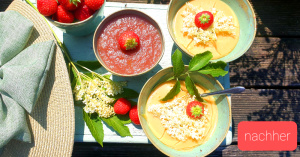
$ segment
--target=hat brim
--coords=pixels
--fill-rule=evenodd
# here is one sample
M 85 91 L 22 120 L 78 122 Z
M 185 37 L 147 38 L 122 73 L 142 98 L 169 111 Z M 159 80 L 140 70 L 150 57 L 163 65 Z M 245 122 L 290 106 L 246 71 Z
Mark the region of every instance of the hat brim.
M 47 77 L 45 85 L 34 109 L 28 117 L 29 124 L 32 134 L 32 143 L 27 143 L 15 140 L 10 141 L 4 148 L 2 156 L 71 156 L 74 142 L 75 124 L 74 104 L 68 71 L 66 65 L 63 55 L 56 43 L 57 48 Z M 34 29 L 31 37 L 28 43 L 28 46 L 32 44 L 55 39 L 48 25 L 39 13 L 26 3 L 18 0 L 16 0 L 11 3 L 7 9 L 17 11 L 25 17 L 32 21 L 34 24 Z

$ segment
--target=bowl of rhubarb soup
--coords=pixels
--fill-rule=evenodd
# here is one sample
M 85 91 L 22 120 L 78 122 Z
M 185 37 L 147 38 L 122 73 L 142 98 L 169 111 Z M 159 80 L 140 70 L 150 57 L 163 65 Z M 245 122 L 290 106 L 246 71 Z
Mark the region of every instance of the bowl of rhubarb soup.
M 164 39 L 160 28 L 156 21 L 144 13 L 140 11 L 132 9 L 123 9 L 112 14 L 106 17 L 99 25 L 96 30 L 94 34 L 93 45 L 94 53 L 101 65 L 114 75 L 127 77 L 140 75 L 146 73 L 150 71 L 158 64 L 162 57 L 164 52 Z

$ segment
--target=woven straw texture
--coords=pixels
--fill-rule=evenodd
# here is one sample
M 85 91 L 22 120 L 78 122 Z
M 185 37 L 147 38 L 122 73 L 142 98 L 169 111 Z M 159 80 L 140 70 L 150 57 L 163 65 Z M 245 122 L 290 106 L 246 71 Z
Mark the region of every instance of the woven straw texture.
M 2 156 L 35 156 L 39 157 L 52 156 L 71 156 L 74 142 L 75 122 L 73 97 L 67 69 L 62 53 L 58 46 L 57 46 L 48 76 L 44 88 L 34 109 L 31 115 L 28 116 L 28 121 L 30 121 L 29 127 L 31 128 L 32 135 L 32 143 L 27 143 L 14 140 L 10 141 L 5 147 Z M 41 16 L 30 6 L 24 2 L 18 0 L 14 0 L 6 10 L 13 10 L 17 11 L 34 23 L 34 29 L 27 46 L 31 45 L 31 44 L 55 39 L 47 24 Z

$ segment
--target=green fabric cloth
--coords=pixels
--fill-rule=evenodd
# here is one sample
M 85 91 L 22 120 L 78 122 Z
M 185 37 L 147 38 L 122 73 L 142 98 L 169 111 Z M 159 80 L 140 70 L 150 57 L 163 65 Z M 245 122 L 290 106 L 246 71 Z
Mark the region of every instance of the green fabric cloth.
M 20 140 L 26 142 L 31 142 L 31 134 L 27 124 L 26 115 L 27 113 L 31 113 L 45 83 L 47 73 L 49 70 L 56 46 L 53 40 L 45 42 L 34 44 L 26 48 L 25 47 L 30 37 L 33 30 L 33 23 L 15 11 L 0 12 L 0 149 L 8 143 L 12 139 Z

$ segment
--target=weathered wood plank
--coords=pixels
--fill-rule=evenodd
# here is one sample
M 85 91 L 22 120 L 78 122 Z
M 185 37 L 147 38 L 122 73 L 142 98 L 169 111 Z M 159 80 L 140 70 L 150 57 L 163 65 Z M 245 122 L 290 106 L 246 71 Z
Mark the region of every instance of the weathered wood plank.
M 256 37 L 250 49 L 240 58 L 235 61 L 230 62 L 230 81 L 232 86 L 240 85 L 248 87 L 259 87 L 263 86 L 266 87 L 283 86 L 287 87 L 300 88 L 300 42 L 299 38 L 286 38 L 264 37 Z
M 83 157 L 96 156 L 119 156 L 126 157 L 126 156 L 130 157 L 134 156 L 147 157 L 145 156 L 157 157 L 166 156 L 162 153 L 152 145 L 150 144 L 115 144 L 109 143 L 111 144 L 105 144 L 103 148 L 96 143 L 75 143 L 72 156 L 74 157 L 78 157 L 85 156 Z M 242 151 L 238 149 L 237 145 L 229 145 L 231 146 L 224 147 L 220 147 L 210 154 L 209 156 L 261 156 L 270 156 L 274 157 L 278 156 L 299 156 L 300 154 L 300 146 L 297 147 L 296 151 L 263 151 L 265 152 L 257 151 Z
M 287 90 L 281 89 L 248 89 L 244 92 L 239 94 L 235 94 L 231 96 L 232 106 L 233 128 L 233 141 L 237 141 L 237 130 L 238 124 L 242 121 L 295 121 L 298 126 L 298 135 L 299 135 L 300 131 L 300 89 L 285 89 Z M 299 136 L 298 137 L 298 141 L 300 140 Z
M 290 0 L 286 1 L 278 0 L 269 0 L 271 1 L 263 0 L 249 0 L 253 7 L 255 11 L 257 18 L 257 35 L 260 36 L 288 36 L 299 37 L 300 35 L 300 8 L 299 1 L 297 0 Z

